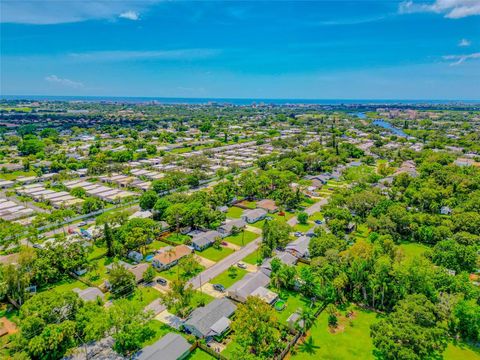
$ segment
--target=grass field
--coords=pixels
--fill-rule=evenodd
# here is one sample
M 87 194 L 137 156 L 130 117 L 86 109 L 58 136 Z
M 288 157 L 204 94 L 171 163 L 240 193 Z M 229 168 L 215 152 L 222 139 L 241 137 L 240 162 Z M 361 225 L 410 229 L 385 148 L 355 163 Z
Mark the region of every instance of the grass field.
M 280 298 L 286 302 L 286 307 L 281 311 L 276 311 L 277 316 L 278 320 L 281 324 L 286 325 L 287 320 L 290 315 L 303 308 L 310 306 L 310 301 L 299 293 L 294 291 L 282 291 L 279 295 Z
M 246 230 L 244 231 L 239 233 L 235 235 L 230 235 L 222 240 L 239 246 L 243 246 L 246 245 L 252 241 L 259 237 L 259 235 L 255 233 Z
M 231 249 L 226 247 L 220 246 L 219 250 L 212 246 L 210 246 L 210 247 L 201 252 L 198 252 L 198 256 L 199 255 L 208 259 L 216 262 L 221 260 L 231 254 L 234 250 Z
M 185 280 L 187 280 L 193 277 L 205 269 L 204 267 L 200 265 L 199 271 L 195 274 L 194 274 L 187 276 L 185 272 L 180 268 L 178 264 L 166 270 L 159 272 L 158 275 L 159 276 L 168 280 L 173 280 L 178 278 L 179 277 Z
M 73 290 L 75 288 L 84 289 L 88 287 L 85 284 L 78 280 L 69 277 L 55 284 L 50 288 L 44 290 L 42 289 L 38 291 L 50 291 L 54 290 L 60 293 L 68 292 Z
M 298 231 L 305 233 L 306 232 L 314 226 L 314 223 L 307 222 L 307 224 L 303 224 L 297 223 L 293 228 L 293 229 L 295 232 Z
M 417 243 L 408 243 L 406 242 L 399 245 L 399 248 L 402 249 L 405 255 L 406 259 L 410 259 L 423 255 L 424 252 L 429 249 L 429 247 L 425 245 Z
M 362 359 L 374 359 L 373 352 L 373 345 L 370 336 L 370 325 L 377 321 L 377 314 L 357 308 L 353 308 L 356 315 L 351 324 L 343 316 L 339 318 L 339 327 L 336 333 L 331 333 L 328 326 L 328 314 L 324 310 L 310 331 L 317 349 L 313 354 L 302 352 L 302 347 L 298 345 L 296 354 L 291 357 L 291 359 L 302 360 L 327 359 L 332 360 Z
M 449 343 L 443 355 L 445 360 L 467 360 L 465 359 L 474 360 L 480 360 L 480 348 L 475 348 L 471 346 L 467 345 L 463 343 Z
M 257 259 L 260 259 L 261 256 L 259 251 L 258 249 L 256 250 L 241 260 L 244 262 L 252 265 L 256 265 L 257 263 Z
M 14 180 L 19 177 L 27 177 L 34 176 L 37 174 L 33 171 L 14 171 L 16 172 L 8 173 L 0 173 L 0 179 L 9 180 Z M 2 166 L 0 163 L 0 170 Z
M 184 359 L 187 360 L 213 360 L 216 358 L 199 348 L 197 348 L 190 354 Z
M 238 219 L 240 218 L 243 212 L 243 208 L 242 210 L 241 208 L 234 206 L 231 207 L 230 206 L 226 214 L 227 218 Z
M 235 266 L 236 272 L 231 274 L 228 270 L 227 270 L 222 273 L 209 281 L 212 284 L 220 284 L 227 288 L 234 284 L 236 282 L 240 280 L 248 273 L 246 270 L 236 267 Z

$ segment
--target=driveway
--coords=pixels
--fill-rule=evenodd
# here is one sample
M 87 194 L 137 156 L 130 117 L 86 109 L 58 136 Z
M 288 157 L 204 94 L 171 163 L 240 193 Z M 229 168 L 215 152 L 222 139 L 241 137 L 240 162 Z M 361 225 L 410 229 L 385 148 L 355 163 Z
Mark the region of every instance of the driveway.
M 155 319 L 163 323 L 168 325 L 173 328 L 179 330 L 183 324 L 183 323 L 182 319 L 168 312 L 168 310 L 165 310 L 161 312 L 156 316 L 155 315 Z
M 208 269 L 214 265 L 215 265 L 215 262 L 206 258 L 203 257 L 197 254 L 194 254 L 194 258 L 203 266 Z
M 207 282 L 201 286 L 201 290 L 202 292 L 215 298 L 221 298 L 225 297 L 225 293 L 220 292 L 215 290 L 210 282 Z

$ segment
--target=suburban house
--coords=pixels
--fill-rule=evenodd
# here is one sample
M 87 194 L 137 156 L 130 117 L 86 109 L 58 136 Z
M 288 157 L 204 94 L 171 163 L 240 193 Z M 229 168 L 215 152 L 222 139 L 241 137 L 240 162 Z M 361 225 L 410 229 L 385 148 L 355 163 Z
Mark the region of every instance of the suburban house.
M 245 210 L 243 213 L 241 218 L 248 223 L 254 223 L 258 221 L 263 220 L 267 215 L 267 211 L 263 209 L 254 209 L 252 210 Z
M 73 291 L 77 293 L 82 300 L 87 301 L 96 301 L 98 297 L 99 298 L 103 300 L 104 298 L 104 294 L 98 288 L 94 287 L 89 287 L 83 290 L 82 290 L 78 288 L 73 289 Z
M 270 277 L 271 273 L 271 262 L 274 258 L 278 258 L 281 262 L 282 263 L 289 266 L 294 265 L 295 265 L 297 261 L 297 257 L 296 257 L 290 253 L 286 252 L 278 252 L 275 256 L 271 258 L 265 259 L 260 268 L 260 272 L 261 271 L 266 275 Z
M 136 262 L 139 262 L 143 260 L 143 255 L 140 253 L 136 251 L 130 251 L 127 256 L 130 259 Z
M 192 247 L 197 251 L 202 251 L 210 246 L 215 243 L 216 239 L 220 238 L 223 236 L 220 232 L 212 230 L 213 231 L 201 232 L 192 238 Z
M 217 229 L 220 234 L 224 237 L 231 235 L 234 228 L 241 229 L 245 228 L 247 222 L 243 219 L 236 219 L 234 220 L 228 220 Z
M 137 284 L 143 281 L 143 276 L 145 272 L 149 267 L 149 264 L 147 263 L 141 263 L 139 264 L 134 266 L 128 269 L 128 271 L 132 273 L 135 277 L 135 280 Z
M 230 319 L 237 307 L 233 302 L 225 298 L 217 299 L 203 307 L 200 307 L 194 310 L 187 319 L 184 324 L 184 328 L 187 332 L 192 334 L 199 338 L 206 338 L 208 340 L 214 337 L 220 337 L 229 329 L 230 323 Z
M 189 355 L 191 346 L 185 338 L 178 334 L 172 333 L 168 333 L 155 343 L 151 345 L 146 347 L 138 352 L 134 357 L 134 359 L 141 360 L 154 360 L 158 359 L 167 360 L 180 360 L 185 358 Z
M 306 236 L 301 236 L 294 241 L 289 243 L 285 248 L 285 250 L 298 258 L 309 258 L 309 245 L 311 238 L 312 237 Z
M 173 247 L 165 247 L 162 252 L 154 256 L 152 260 L 152 265 L 156 268 L 160 270 L 168 269 L 178 263 L 180 259 L 192 253 L 192 249 L 185 245 L 181 245 Z
M 227 296 L 237 301 L 244 303 L 249 296 L 258 296 L 269 303 L 273 302 L 269 293 L 271 291 L 266 288 L 270 282 L 270 278 L 262 272 L 260 271 L 253 273 L 249 273 L 242 279 L 237 282 L 227 289 Z
M 270 199 L 265 199 L 258 201 L 256 204 L 257 208 L 266 210 L 269 213 L 273 213 L 277 211 L 278 211 L 278 206 L 276 206 L 275 201 Z

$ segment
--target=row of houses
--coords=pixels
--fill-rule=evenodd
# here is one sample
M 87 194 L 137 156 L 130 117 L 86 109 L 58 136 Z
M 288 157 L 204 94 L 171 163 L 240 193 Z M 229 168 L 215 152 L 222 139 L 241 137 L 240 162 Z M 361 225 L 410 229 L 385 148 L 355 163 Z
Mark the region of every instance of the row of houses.
M 138 196 L 138 194 L 133 192 L 124 190 L 111 188 L 90 182 L 82 180 L 73 180 L 71 181 L 67 181 L 62 184 L 70 190 L 77 188 L 82 188 L 88 196 L 99 198 L 101 200 L 111 203 L 118 203 L 123 199 Z
M 11 221 L 21 219 L 32 215 L 35 212 L 31 209 L 27 208 L 12 201 L 0 197 L 0 218 L 7 221 Z
M 50 189 L 46 189 L 44 185 L 35 183 L 35 184 L 26 185 L 16 190 L 19 195 L 27 196 L 39 202 L 46 202 L 50 204 L 55 208 L 68 207 L 75 207 L 81 205 L 84 201 L 83 199 L 77 198 L 64 191 L 55 191 Z

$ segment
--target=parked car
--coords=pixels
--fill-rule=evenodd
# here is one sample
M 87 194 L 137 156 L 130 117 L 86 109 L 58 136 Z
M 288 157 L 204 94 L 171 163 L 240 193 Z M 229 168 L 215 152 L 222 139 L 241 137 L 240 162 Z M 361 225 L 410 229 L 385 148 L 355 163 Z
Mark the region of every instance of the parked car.
M 221 292 L 225 292 L 225 287 L 223 285 L 219 284 L 213 284 L 213 288 L 217 291 Z
M 297 237 L 303 236 L 303 233 L 301 232 L 296 232 L 293 234 Z
M 222 247 L 223 246 L 227 246 L 228 245 L 227 242 L 223 241 L 224 242 L 221 242 Z
M 86 226 L 88 224 L 84 221 L 81 222 L 77 225 L 80 227 Z
M 166 280 L 162 278 L 158 278 L 157 277 L 156 282 L 159 284 L 163 286 L 166 286 L 167 284 L 167 280 Z
M 319 220 L 314 220 L 314 223 L 318 225 L 324 224 L 323 223 L 323 221 Z
M 237 263 L 237 266 L 242 269 L 246 269 L 247 267 L 248 266 L 244 263 L 242 262 L 238 262 L 240 263 Z

